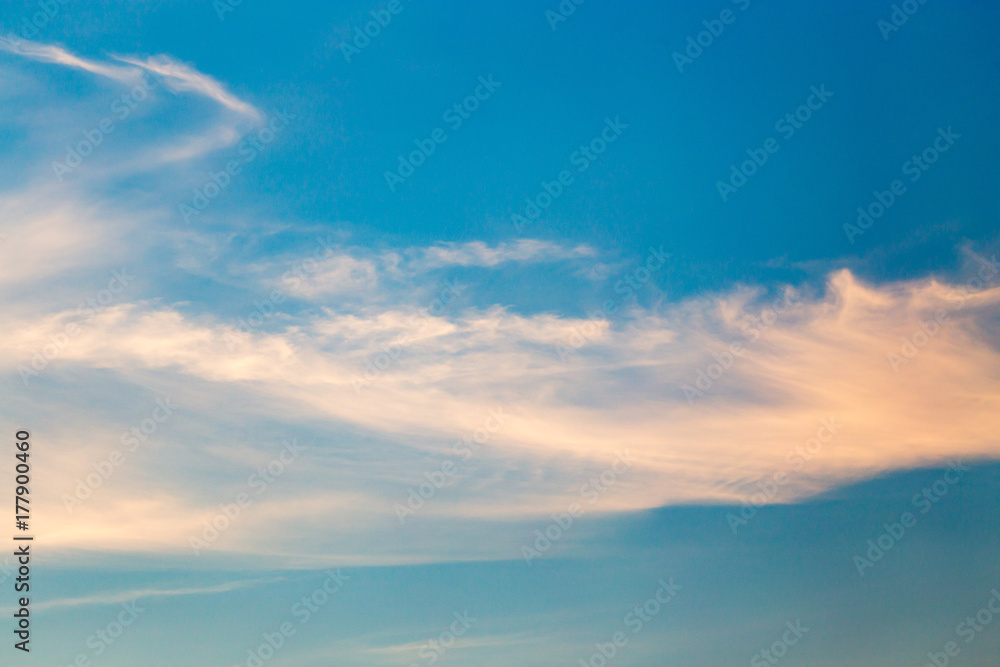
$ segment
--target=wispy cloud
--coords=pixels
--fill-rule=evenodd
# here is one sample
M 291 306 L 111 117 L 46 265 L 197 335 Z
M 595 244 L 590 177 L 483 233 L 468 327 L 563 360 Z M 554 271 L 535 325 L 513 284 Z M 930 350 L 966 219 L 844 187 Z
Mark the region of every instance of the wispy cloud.
M 583 245 L 568 248 L 560 244 L 534 239 L 522 239 L 515 242 L 498 244 L 492 246 L 480 241 L 461 243 L 444 243 L 425 248 L 412 248 L 405 253 L 409 259 L 409 264 L 416 270 L 426 270 L 451 266 L 476 267 L 492 267 L 509 262 L 547 262 L 586 257 L 593 257 L 597 254 L 593 248 Z
M 462 243 L 441 243 L 428 246 L 386 250 L 380 252 L 360 247 L 344 247 L 321 239 L 322 243 L 307 261 L 311 263 L 306 277 L 301 271 L 288 274 L 289 265 L 302 264 L 302 258 L 274 259 L 249 265 L 237 265 L 231 269 L 236 272 L 249 272 L 253 275 L 267 275 L 270 284 L 305 299 L 320 299 L 327 296 L 353 294 L 368 297 L 385 297 L 390 283 L 396 282 L 407 291 L 411 290 L 413 281 L 435 272 L 453 269 L 483 268 L 492 269 L 507 263 L 526 265 L 588 260 L 588 264 L 595 264 L 596 251 L 585 244 L 571 247 L 547 241 L 525 239 L 512 243 L 489 244 L 480 240 Z
M 63 353 L 53 373 L 102 369 L 139 383 L 143 370 L 177 377 L 181 390 L 195 381 L 213 386 L 214 400 L 231 407 L 247 403 L 256 417 L 280 422 L 323 421 L 329 434 L 358 429 L 397 446 L 368 452 L 364 478 L 397 480 L 402 451 L 421 457 L 447 455 L 448 448 L 426 446 L 425 441 L 450 442 L 475 429 L 488 410 L 500 404 L 511 418 L 476 464 L 497 472 L 481 480 L 462 474 L 449 494 L 427 510 L 427 516 L 478 523 L 564 510 L 590 470 L 603 468 L 614 450 L 628 448 L 637 463 L 601 501 L 601 510 L 633 510 L 686 502 L 739 502 L 755 480 L 787 467 L 786 453 L 813 437 L 822 419 L 838 419 L 844 426 L 818 463 L 790 481 L 779 500 L 790 501 L 883 471 L 938 462 L 951 457 L 988 457 L 996 454 L 995 433 L 1000 424 L 1000 356 L 985 327 L 1000 305 L 1000 286 L 971 292 L 912 361 L 895 371 L 886 356 L 954 299 L 954 287 L 931 279 L 871 287 L 844 270 L 830 276 L 825 295 L 800 295 L 785 313 L 754 326 L 759 338 L 748 339 L 746 324 L 771 302 L 746 289 L 631 313 L 621 321 L 590 329 L 586 320 L 548 315 L 520 316 L 496 307 L 434 318 L 400 359 L 359 395 L 350 382 L 381 341 L 409 325 L 404 310 L 345 316 L 328 310 L 293 319 L 277 331 L 254 334 L 235 352 L 224 345 L 230 324 L 208 322 L 149 302 L 108 307 Z M 407 485 L 362 486 L 331 496 L 320 493 L 323 477 L 310 484 L 301 481 L 287 491 L 305 501 L 294 528 L 281 525 L 280 513 L 258 512 L 227 548 L 261 552 L 277 533 L 308 550 L 310 526 L 344 521 L 355 531 L 391 518 L 391 507 Z M 125 527 L 140 519 L 157 546 L 183 541 L 186 532 L 175 516 L 205 514 L 184 487 L 163 498 L 157 511 L 132 517 L 125 490 L 108 489 L 104 495 Z M 13 322 L 0 353 L 8 373 L 70 312 L 45 321 Z M 100 505 L 79 514 L 71 526 L 52 527 L 50 540 L 76 542 L 90 530 L 109 548 L 118 540 L 141 549 L 134 536 L 99 529 Z M 576 353 L 563 361 L 555 350 L 583 331 L 588 332 Z M 720 362 L 735 341 L 744 343 L 744 353 Z M 705 391 L 691 403 L 682 390 L 685 384 Z M 202 399 L 191 399 L 205 411 L 215 410 Z M 712 379 L 709 386 L 698 380 L 699 369 Z
M 53 549 L 177 552 L 187 549 L 187 537 L 246 481 L 240 466 L 265 445 L 238 441 L 239 422 L 251 420 L 273 432 L 304 428 L 314 436 L 316 457 L 297 479 L 255 506 L 227 536 L 219 551 L 307 558 L 392 562 L 438 558 L 507 557 L 492 528 L 516 518 L 566 510 L 587 475 L 605 468 L 617 449 L 630 449 L 636 464 L 601 500 L 601 511 L 636 510 L 675 503 L 740 501 L 755 481 L 786 466 L 786 453 L 814 436 L 821 419 L 840 419 L 844 427 L 816 465 L 789 481 L 780 500 L 792 501 L 858 478 L 953 457 L 995 457 L 1000 405 L 1000 356 L 991 327 L 1000 306 L 1000 286 L 989 282 L 955 300 L 956 286 L 938 278 L 869 285 L 847 270 L 831 272 L 821 292 L 800 291 L 779 314 L 760 288 L 744 287 L 656 305 L 625 304 L 613 318 L 593 320 L 566 314 L 565 292 L 538 290 L 545 308 L 525 312 L 483 296 L 428 314 L 428 285 L 452 270 L 487 277 L 511 266 L 541 274 L 547 263 L 567 262 L 578 276 L 612 261 L 595 247 L 532 239 L 360 248 L 329 242 L 298 283 L 283 278 L 298 260 L 279 242 L 280 252 L 251 251 L 235 259 L 225 251 L 240 232 L 188 232 L 218 273 L 202 271 L 191 304 L 190 260 L 175 262 L 179 233 L 156 223 L 175 213 L 170 181 L 154 182 L 152 196 L 103 194 L 114 173 L 60 188 L 35 183 L 0 197 L 8 238 L 0 247 L 0 284 L 9 296 L 0 366 L 25 415 L 43 423 L 68 423 L 39 489 L 47 539 Z M 233 140 L 260 113 L 213 78 L 167 57 L 119 57 L 114 66 L 73 56 L 63 49 L 7 39 L 0 47 L 24 57 L 74 68 L 124 83 L 144 70 L 158 74 L 173 90 L 209 98 L 221 112 L 206 134 L 172 127 L 170 146 L 157 152 L 160 160 L 185 161 Z M 186 410 L 129 469 L 70 517 L 61 501 L 120 438 L 119 400 L 94 401 L 88 413 L 77 406 L 80 387 L 136 397 L 168 389 Z M 454 454 L 450 444 L 472 432 L 499 405 L 510 419 L 420 518 L 455 537 L 445 541 L 432 531 L 401 542 L 392 506 L 421 475 Z M 102 280 L 124 258 L 149 265 L 149 286 L 134 293 L 123 293 L 86 319 L 78 307 L 80 275 L 100 268 Z M 277 288 L 300 300 L 280 307 L 270 302 L 267 325 L 239 333 L 233 298 L 249 305 Z M 70 322 L 81 326 L 45 363 L 43 379 L 23 378 L 32 361 Z M 388 349 L 393 356 L 360 392 L 352 380 Z M 918 352 L 897 365 L 889 357 L 923 330 Z M 177 468 L 176 458 L 156 453 L 186 451 L 185 464 L 199 469 L 198 481 Z M 148 142 L 119 161 L 129 174 Z M 939 310 L 949 315 L 928 331 Z
M 148 70 L 164 78 L 167 85 L 175 90 L 195 92 L 216 102 L 229 109 L 256 121 L 262 120 L 262 114 L 252 105 L 240 99 L 227 91 L 222 84 L 213 78 L 164 55 L 159 55 L 145 60 L 124 56 L 114 56 L 119 60 Z
M 249 587 L 281 581 L 280 578 L 262 578 L 229 582 L 212 586 L 202 587 L 187 587 L 172 589 L 139 589 L 115 592 L 99 593 L 81 597 L 65 598 L 37 602 L 33 602 L 32 607 L 38 611 L 69 608 L 84 606 L 108 606 L 148 598 L 219 594 Z M 15 611 L 15 607 L 0 608 L 1 613 Z
M 180 92 L 194 92 L 216 102 L 222 106 L 256 121 L 262 119 L 262 114 L 255 107 L 232 94 L 217 80 L 165 55 L 159 55 L 144 59 L 128 56 L 113 56 L 116 61 L 127 63 L 133 67 L 125 67 L 99 62 L 78 56 L 59 46 L 39 43 L 11 36 L 0 37 L 0 49 L 33 60 L 55 64 L 85 71 L 124 83 L 133 84 L 140 82 L 144 69 L 160 76 L 171 89 Z
M 118 55 L 112 57 L 114 62 L 102 62 L 78 56 L 60 46 L 39 43 L 10 36 L 0 38 L 0 49 L 27 59 L 77 69 L 129 86 L 142 83 L 146 73 L 154 73 L 166 88 L 176 93 L 193 94 L 215 103 L 224 116 L 206 129 L 196 129 L 173 125 L 170 140 L 164 145 L 133 148 L 128 156 L 117 160 L 117 168 L 110 174 L 133 173 L 169 164 L 194 159 L 218 149 L 233 145 L 248 128 L 261 122 L 264 116 L 254 105 L 229 92 L 223 84 L 214 78 L 165 55 L 142 58 Z M 88 118 L 80 124 L 94 122 Z
M 42 44 L 12 36 L 0 37 L 0 48 L 11 53 L 33 60 L 55 64 L 85 71 L 124 83 L 135 84 L 141 80 L 142 70 L 132 67 L 123 67 L 101 63 L 77 56 L 59 46 Z

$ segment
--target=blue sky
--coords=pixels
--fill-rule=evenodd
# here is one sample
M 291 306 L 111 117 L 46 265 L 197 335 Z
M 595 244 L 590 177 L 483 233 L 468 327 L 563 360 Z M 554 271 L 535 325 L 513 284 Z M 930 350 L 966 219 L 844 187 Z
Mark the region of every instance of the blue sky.
M 997 624 L 961 635 L 1000 583 L 996 559 L 997 421 L 1000 379 L 996 197 L 1000 55 L 994 37 L 1000 9 L 990 3 L 873 3 L 651 2 L 327 3 L 201 2 L 73 3 L 7 2 L 0 10 L 0 281 L 8 327 L 1 349 L 4 430 L 33 432 L 39 545 L 35 663 L 69 665 L 82 653 L 95 664 L 251 665 L 264 636 L 288 620 L 295 628 L 265 665 L 577 665 L 626 632 L 608 665 L 760 663 L 775 644 L 783 664 L 921 665 L 956 640 L 955 664 L 988 665 L 1000 646 Z M 133 601 L 146 610 L 99 654 L 87 641 Z M 291 611 L 299 599 L 347 577 L 305 624 Z M 476 619 L 445 652 L 426 648 L 466 612 Z M 634 634 L 628 612 L 659 594 L 671 596 Z M 895 547 L 859 567 L 881 535 Z M 385 23 L 376 36 L 354 42 L 375 16 Z M 857 228 L 859 206 L 874 219 Z

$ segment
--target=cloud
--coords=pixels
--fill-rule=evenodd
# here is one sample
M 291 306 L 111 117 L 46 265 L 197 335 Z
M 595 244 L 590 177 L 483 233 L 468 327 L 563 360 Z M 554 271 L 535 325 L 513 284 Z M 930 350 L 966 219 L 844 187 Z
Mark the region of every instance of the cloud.
M 289 291 L 296 296 L 312 300 L 320 296 L 350 293 L 368 292 L 376 286 L 378 272 L 374 261 L 367 259 L 357 259 L 348 254 L 335 254 L 317 263 L 317 267 L 307 280 L 301 280 L 290 283 Z
M 163 77 L 167 85 L 176 91 L 192 91 L 210 99 L 229 109 L 247 117 L 254 121 L 260 121 L 263 115 L 252 105 L 229 93 L 223 85 L 210 76 L 206 75 L 165 55 L 160 55 L 144 60 L 123 56 L 114 56 L 119 60 L 145 69 Z
M 236 143 L 249 127 L 260 123 L 264 117 L 259 109 L 228 91 L 223 84 L 212 77 L 165 55 L 158 55 L 143 59 L 131 56 L 112 56 L 118 62 L 128 66 L 99 62 L 74 55 L 62 47 L 38 43 L 14 37 L 0 37 L 0 49 L 31 60 L 55 64 L 80 70 L 130 86 L 143 85 L 145 71 L 155 74 L 165 87 L 176 93 L 191 93 L 214 102 L 227 116 L 213 123 L 208 129 L 190 133 L 179 127 L 172 127 L 168 144 L 150 149 L 133 149 L 129 158 L 116 160 L 117 168 L 111 174 L 131 174 L 176 162 L 190 160 Z M 93 120 L 87 118 L 86 123 L 93 124 Z
M 132 67 L 123 67 L 105 64 L 79 57 L 58 46 L 41 44 L 11 36 L 6 37 L 0 36 L 0 48 L 11 53 L 41 62 L 47 62 L 85 71 L 131 85 L 140 84 L 142 71 Z
M 106 606 L 139 600 L 145 598 L 216 594 L 274 582 L 281 581 L 281 577 L 280 578 L 256 579 L 228 582 L 218 585 L 202 587 L 189 587 L 173 589 L 139 589 L 116 592 L 101 593 L 82 597 L 57 599 L 38 602 L 34 602 L 32 606 L 37 611 L 99 605 Z M 16 611 L 16 607 L 0 608 L 0 612 L 7 613 Z
M 268 261 L 248 266 L 236 266 L 235 271 L 269 276 L 268 281 L 274 287 L 300 298 L 318 300 L 330 296 L 363 295 L 366 299 L 386 297 L 393 284 L 409 293 L 416 284 L 424 284 L 426 275 L 441 270 L 477 267 L 490 269 L 506 263 L 534 264 L 590 260 L 597 254 L 594 249 L 584 245 L 569 247 L 551 242 L 529 239 L 491 245 L 479 240 L 458 244 L 450 243 L 385 251 L 380 254 L 364 247 L 341 247 L 329 239 L 319 238 L 312 255 Z
M 593 257 L 597 254 L 594 249 L 584 245 L 568 248 L 555 243 L 533 239 L 522 239 L 512 243 L 502 243 L 492 246 L 480 241 L 475 241 L 458 244 L 452 243 L 445 243 L 425 248 L 414 248 L 407 251 L 410 266 L 415 270 L 428 270 L 454 266 L 471 267 L 494 267 L 500 264 L 511 262 L 548 262 L 587 257 Z
M 69 191 L 54 184 L 45 184 L 19 193 L 0 194 L 0 219 L 4 220 L 4 242 L 0 244 L 0 291 L 17 290 L 24 301 L 24 288 L 40 289 L 39 285 L 52 280 L 66 279 L 81 269 L 103 267 L 109 262 L 124 261 L 124 257 L 137 249 L 134 245 L 125 250 L 124 237 L 141 222 L 149 222 L 148 214 L 135 211 L 126 213 L 119 207 L 100 200 L 89 201 L 85 193 Z M 29 299 L 35 308 L 51 309 L 59 302 L 55 299 Z
M 174 143 L 156 148 L 141 160 L 129 165 L 138 168 L 149 168 L 176 162 L 181 162 L 194 159 L 217 150 L 233 145 L 240 139 L 241 135 L 237 128 L 230 125 L 222 124 L 206 131 L 202 136 L 187 137 L 178 146 Z
M 124 67 L 97 62 L 77 56 L 58 46 L 43 44 L 11 36 L 5 37 L 0 36 L 0 49 L 29 59 L 56 64 L 85 71 L 130 85 L 142 82 L 142 71 L 147 70 L 160 76 L 172 90 L 194 92 L 214 101 L 222 106 L 256 121 L 261 120 L 262 115 L 254 106 L 229 93 L 221 83 L 187 65 L 180 63 L 165 55 L 150 57 L 144 60 L 128 56 L 113 56 L 117 60 L 133 66 Z
M 608 273 L 596 248 L 530 239 L 492 244 L 479 240 L 377 250 L 320 243 L 306 259 L 252 249 L 233 259 L 239 232 L 186 232 L 183 240 L 204 244 L 204 265 L 228 265 L 215 276 L 206 267 L 197 281 L 176 267 L 174 251 L 182 234 L 154 224 L 176 213 L 169 204 L 157 209 L 171 183 L 153 183 L 153 196 L 102 195 L 101 183 L 83 179 L 73 186 L 33 185 L 0 198 L 9 236 L 0 247 L 0 282 L 9 296 L 0 354 L 0 370 L 19 423 L 37 424 L 49 446 L 39 487 L 39 525 L 53 554 L 69 557 L 75 549 L 189 554 L 188 538 L 247 487 L 247 475 L 271 456 L 268 435 L 307 434 L 311 459 L 269 488 L 226 534 L 216 550 L 232 556 L 280 557 L 281 562 L 399 562 L 516 556 L 515 522 L 561 512 L 625 449 L 636 462 L 588 511 L 632 511 L 673 504 L 740 502 L 777 471 L 789 474 L 774 502 L 793 502 L 845 483 L 891 470 L 998 454 L 1000 359 L 995 332 L 1000 298 L 996 269 L 982 269 L 979 286 L 932 278 L 872 286 L 846 270 L 832 271 L 821 291 L 787 288 L 785 299 L 754 285 L 645 307 L 629 301 L 607 319 L 590 320 L 566 314 L 566 290 L 538 289 L 538 300 L 549 309 L 524 312 L 492 302 L 488 291 L 439 310 L 428 309 L 439 271 L 469 269 L 470 278 L 514 264 L 525 273 L 543 263 L 567 262 L 581 275 Z M 193 134 L 157 153 L 162 160 L 188 160 L 232 140 L 259 113 L 213 79 L 167 57 L 118 59 L 128 67 L 78 59 L 62 49 L 7 40 L 4 49 L 124 82 L 145 67 L 176 89 L 212 99 L 225 115 L 207 134 Z M 148 416 L 139 398 L 168 395 L 186 408 L 70 515 L 63 502 L 121 442 L 121 432 Z M 403 535 L 393 508 L 430 472 L 455 459 L 455 477 L 421 510 L 419 530 Z M 150 263 L 143 282 L 89 312 L 77 308 L 82 275 L 101 289 L 122 260 Z M 270 304 L 253 327 L 239 323 L 233 299 L 250 304 L 277 288 L 301 300 Z M 457 456 L 452 444 L 475 435 L 497 410 L 505 421 L 472 459 Z M 788 454 L 817 438 L 824 421 L 841 424 L 813 457 L 794 471 Z M 187 254 L 180 266 L 198 266 Z
M 303 504 L 294 526 L 282 525 L 281 513 L 256 509 L 225 546 L 231 550 L 266 554 L 275 542 L 300 545 L 301 553 L 336 557 L 338 540 L 314 527 L 339 523 L 375 557 L 413 558 L 414 553 L 392 546 L 393 504 L 451 453 L 450 443 L 477 430 L 490 410 L 500 407 L 510 418 L 475 461 L 462 465 L 451 489 L 423 510 L 427 520 L 479 524 L 564 510 L 580 497 L 579 486 L 612 463 L 616 450 L 628 450 L 636 465 L 594 505 L 598 511 L 637 510 L 675 503 L 739 502 L 755 491 L 754 482 L 785 470 L 789 478 L 774 502 L 790 502 L 882 471 L 926 465 L 955 457 L 966 459 L 995 456 L 1000 403 L 1000 356 L 987 326 L 1000 307 L 1000 289 L 988 281 L 975 289 L 926 279 L 873 287 L 844 270 L 830 275 L 824 295 L 796 294 L 778 302 L 748 288 L 624 314 L 622 320 L 600 323 L 551 315 L 520 316 L 498 307 L 414 320 L 410 311 L 387 307 L 378 313 L 343 315 L 327 310 L 294 319 L 275 331 L 253 333 L 234 351 L 225 344 L 234 327 L 147 302 L 111 306 L 85 327 L 47 372 L 60 377 L 97 368 L 143 386 L 147 373 L 178 378 L 176 387 L 211 386 L 213 399 L 174 397 L 199 412 L 250 410 L 258 418 L 289 424 L 312 422 L 330 438 L 349 429 L 388 443 L 368 452 L 355 480 L 318 461 L 314 481 L 298 480 L 279 493 Z M 48 538 L 54 547 L 68 547 L 89 533 L 107 548 L 182 545 L 199 524 L 176 517 L 205 517 L 215 509 L 171 481 L 172 492 L 157 498 L 155 508 L 129 501 L 130 487 L 109 488 L 70 524 L 58 505 L 43 510 L 54 517 Z M 0 350 L 6 372 L 12 373 L 46 334 L 74 318 L 66 311 L 46 320 L 14 323 Z M 359 392 L 352 384 L 381 345 L 416 326 L 395 360 Z M 793 472 L 787 454 L 810 441 L 830 419 L 841 427 L 802 469 Z M 920 341 L 917 351 L 894 369 L 889 356 L 901 349 L 903 339 Z M 111 506 L 120 522 L 117 531 L 94 526 Z M 948 313 L 931 335 L 919 336 L 940 310 Z M 483 555 L 480 544 L 452 544 L 447 549 Z M 149 486 L 161 475 L 137 461 Z M 338 479 L 338 493 L 322 491 L 333 477 Z M 683 386 L 703 392 L 688 401 Z M 738 355 L 726 356 L 737 341 L 744 346 Z M 575 350 L 561 360 L 558 345 Z M 120 527 L 143 524 L 141 534 Z M 220 502 L 236 492 L 219 490 Z

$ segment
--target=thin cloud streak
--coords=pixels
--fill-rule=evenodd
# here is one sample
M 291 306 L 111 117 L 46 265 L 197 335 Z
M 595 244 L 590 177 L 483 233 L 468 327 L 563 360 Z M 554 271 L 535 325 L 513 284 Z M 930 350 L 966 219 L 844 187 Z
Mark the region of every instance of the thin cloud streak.
M 216 102 L 229 109 L 256 121 L 260 121 L 264 116 L 255 107 L 225 90 L 224 86 L 213 78 L 161 54 L 144 60 L 126 56 L 113 56 L 118 60 L 137 66 L 164 77 L 166 84 L 175 90 L 195 92 Z
M 128 84 L 138 84 L 141 80 L 142 73 L 140 69 L 132 67 L 120 67 L 100 63 L 77 56 L 58 46 L 37 43 L 12 36 L 4 37 L 0 36 L 0 49 L 35 61 L 51 63 L 85 71 Z
M 282 581 L 283 578 L 278 577 L 229 582 L 213 586 L 170 589 L 140 589 L 110 593 L 102 593 L 83 597 L 67 598 L 38 602 L 33 602 L 32 609 L 39 611 L 79 607 L 84 606 L 108 606 L 148 598 L 214 594 L 223 593 L 254 586 Z M 16 610 L 16 607 L 2 607 L 0 613 L 8 613 Z

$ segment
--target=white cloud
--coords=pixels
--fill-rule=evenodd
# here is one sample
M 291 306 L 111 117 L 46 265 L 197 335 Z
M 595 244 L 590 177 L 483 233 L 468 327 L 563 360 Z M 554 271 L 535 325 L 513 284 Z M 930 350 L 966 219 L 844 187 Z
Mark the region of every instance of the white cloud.
M 823 419 L 837 418 L 844 426 L 813 460 L 790 478 L 777 500 L 788 501 L 884 471 L 939 462 L 950 457 L 996 457 L 1000 412 L 1000 356 L 992 328 L 1000 303 L 997 279 L 958 298 L 949 284 L 927 279 L 872 287 L 845 270 L 830 274 L 825 295 L 798 294 L 786 311 L 746 328 L 765 305 L 759 292 L 746 288 L 654 306 L 623 308 L 613 321 L 596 322 L 550 313 L 524 314 L 489 303 L 426 314 L 426 275 L 442 269 L 550 262 L 599 263 L 595 249 L 530 239 L 492 245 L 477 241 L 382 251 L 338 247 L 309 265 L 309 278 L 290 286 L 291 294 L 327 306 L 302 313 L 287 312 L 243 336 L 219 303 L 163 305 L 169 277 L 140 296 L 124 294 L 85 323 L 74 306 L 79 272 L 117 268 L 123 256 L 139 262 L 161 238 L 129 233 L 166 214 L 122 197 L 111 205 L 83 184 L 79 188 L 38 186 L 0 198 L 8 238 L 0 247 L 0 283 L 10 295 L 0 360 L 21 423 L 38 423 L 50 446 L 39 488 L 39 526 L 56 555 L 79 550 L 186 552 L 189 537 L 245 484 L 232 470 L 255 449 L 235 436 L 233 423 L 253 420 L 274 430 L 308 428 L 316 437 L 315 458 L 248 511 L 219 546 L 237 554 L 280 555 L 284 563 L 326 558 L 369 563 L 508 556 L 511 521 L 561 511 L 579 497 L 580 484 L 627 448 L 636 459 L 633 468 L 595 505 L 595 511 L 638 510 L 672 503 L 740 501 L 760 478 L 787 469 L 786 453 L 813 438 Z M 235 128 L 260 114 L 210 77 L 167 58 L 120 59 L 130 67 L 95 63 L 54 47 L 5 40 L 0 49 L 126 82 L 143 67 L 164 76 L 169 86 L 212 99 L 231 120 L 159 152 L 160 162 L 188 159 L 236 139 Z M 109 426 L 124 397 L 155 393 L 166 384 L 186 409 L 174 428 L 160 431 L 151 454 L 184 452 L 182 468 L 169 456 L 137 456 L 71 516 L 61 502 L 102 453 L 118 446 L 122 426 Z M 450 443 L 479 429 L 486 415 L 499 406 L 509 420 L 420 517 L 436 528 L 402 539 L 392 507 L 423 474 L 449 456 Z M 268 257 L 262 264 L 234 261 L 231 272 L 257 293 L 289 285 L 282 279 L 291 264 Z M 37 377 L 20 378 L 33 356 L 71 321 L 80 328 Z M 359 390 L 356 380 L 389 343 L 393 359 Z M 904 337 L 916 353 L 894 368 L 888 355 L 901 350 Z M 226 251 L 206 241 L 205 263 L 221 264 Z M 699 394 L 688 401 L 681 387 L 700 382 Z M 352 310 L 336 306 L 349 294 L 360 298 Z M 746 348 L 739 356 L 725 357 L 735 341 Z M 940 309 L 948 316 L 935 327 L 927 324 Z M 189 418 L 199 429 L 181 429 Z
M 11 36 L 5 37 L 0 36 L 0 49 L 37 61 L 51 63 L 85 71 L 131 85 L 138 84 L 141 80 L 142 71 L 132 67 L 124 67 L 106 64 L 79 57 L 58 46 L 41 44 Z
M 424 248 L 414 248 L 407 251 L 410 266 L 416 270 L 426 270 L 454 266 L 464 266 L 491 267 L 510 262 L 549 262 L 596 256 L 594 249 L 584 245 L 568 248 L 555 243 L 533 239 L 522 239 L 512 243 L 502 243 L 492 246 L 480 241 L 475 241 L 458 244 L 454 243 L 446 243 Z
M 33 603 L 33 608 L 37 611 L 85 606 L 101 605 L 106 606 L 130 602 L 146 598 L 186 596 L 191 595 L 204 595 L 228 592 L 257 585 L 282 581 L 279 577 L 228 582 L 212 586 L 198 587 L 188 587 L 172 589 L 139 589 L 95 594 L 84 597 L 64 598 Z M 0 612 L 5 613 L 16 611 L 15 607 L 0 608 Z
M 321 296 L 349 293 L 355 294 L 368 292 L 377 285 L 377 269 L 375 263 L 368 259 L 357 259 L 348 254 L 337 254 L 318 262 L 317 269 L 305 280 L 293 281 L 289 291 L 293 294 L 303 298 L 312 299 Z
M 76 56 L 62 47 L 38 43 L 14 37 L 0 37 L 0 49 L 31 60 L 50 63 L 87 72 L 130 86 L 143 83 L 144 71 L 157 74 L 168 89 L 181 93 L 192 93 L 212 101 L 228 113 L 228 117 L 216 122 L 206 130 L 191 133 L 175 127 L 172 134 L 182 137 L 179 141 L 172 137 L 168 145 L 155 147 L 150 154 L 141 148 L 133 151 L 133 155 L 118 162 L 118 168 L 114 173 L 133 173 L 172 163 L 196 158 L 218 149 L 234 144 L 250 126 L 260 123 L 264 115 L 254 106 L 228 91 L 222 83 L 188 65 L 180 63 L 163 54 L 144 59 L 128 56 L 114 56 L 115 60 L 129 66 L 104 63 Z
M 844 426 L 811 463 L 789 479 L 778 500 L 789 501 L 879 472 L 960 458 L 996 456 L 1000 409 L 1000 354 L 982 326 L 1000 306 L 1000 287 L 984 287 L 958 302 L 949 285 L 921 280 L 873 288 L 845 271 L 831 275 L 825 297 L 800 296 L 752 342 L 743 331 L 745 318 L 761 310 L 759 299 L 744 291 L 694 299 L 653 312 L 638 310 L 617 323 L 591 329 L 580 350 L 562 362 L 556 352 L 589 322 L 547 315 L 524 317 L 498 308 L 420 320 L 422 329 L 401 351 L 399 359 L 359 394 L 350 383 L 377 348 L 378 337 L 403 331 L 415 321 L 404 311 L 391 309 L 346 317 L 327 311 L 273 333 L 254 333 L 240 350 L 228 351 L 224 341 L 230 326 L 191 319 L 177 311 L 143 303 L 111 307 L 83 330 L 47 372 L 57 376 L 99 368 L 141 385 L 146 372 L 178 377 L 179 386 L 203 383 L 212 387 L 218 406 L 186 401 L 197 411 L 252 409 L 256 417 L 283 423 L 325 423 L 331 434 L 348 427 L 428 454 L 427 440 L 448 443 L 476 429 L 490 409 L 500 406 L 511 417 L 483 455 L 459 477 L 452 492 L 428 505 L 426 516 L 473 522 L 529 516 L 565 509 L 589 474 L 608 465 L 616 449 L 629 449 L 636 466 L 598 504 L 601 511 L 644 509 L 670 503 L 739 501 L 753 490 L 753 481 L 789 467 L 785 454 L 814 437 L 823 419 L 835 418 Z M 261 508 L 226 548 L 266 554 L 275 537 L 330 555 L 333 543 L 315 537 L 314 526 L 339 522 L 384 558 L 389 535 L 358 537 L 368 531 L 392 531 L 392 509 L 407 486 L 346 488 L 331 496 L 321 491 L 325 483 L 297 481 L 285 491 L 307 504 L 293 527 Z M 183 489 L 136 504 L 127 487 L 105 490 L 105 504 L 63 520 L 61 507 L 42 508 L 53 520 L 46 532 L 54 546 L 68 547 L 88 535 L 110 548 L 181 547 L 197 523 L 177 518 L 205 516 L 215 505 L 202 506 Z M 0 354 L 9 374 L 50 330 L 73 316 L 67 312 L 49 321 L 13 322 Z M 886 357 L 939 309 L 949 309 L 949 318 L 909 362 L 894 371 Z M 734 342 L 743 342 L 746 350 L 690 405 L 681 391 Z M 400 476 L 398 450 L 373 451 L 357 474 L 373 480 Z M 101 527 L 100 508 L 114 507 L 118 528 Z M 499 472 L 473 485 L 468 475 L 478 468 Z M 143 531 L 124 530 L 141 522 Z
M 164 77 L 166 84 L 177 91 L 191 91 L 202 95 L 229 109 L 256 121 L 260 121 L 262 117 L 260 111 L 250 104 L 229 93 L 222 84 L 213 78 L 164 55 L 160 55 L 143 60 L 124 56 L 115 56 L 119 60 L 143 68 Z

